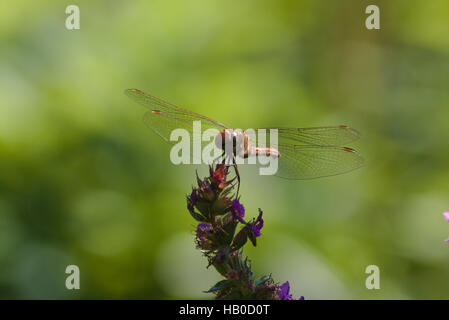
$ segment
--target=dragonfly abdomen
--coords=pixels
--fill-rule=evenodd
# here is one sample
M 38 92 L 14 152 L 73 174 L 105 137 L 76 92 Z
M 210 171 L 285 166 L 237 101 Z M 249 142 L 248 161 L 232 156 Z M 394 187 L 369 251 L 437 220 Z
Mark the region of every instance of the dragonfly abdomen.
M 253 147 L 254 149 L 254 154 L 258 155 L 271 156 L 275 158 L 280 158 L 281 156 L 280 152 L 276 149 L 275 148 L 263 147 Z

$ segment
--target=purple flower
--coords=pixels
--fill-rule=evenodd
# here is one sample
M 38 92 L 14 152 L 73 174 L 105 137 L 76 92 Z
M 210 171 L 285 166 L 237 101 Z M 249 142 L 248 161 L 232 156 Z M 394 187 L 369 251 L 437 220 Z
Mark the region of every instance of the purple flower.
M 197 231 L 196 232 L 197 238 L 201 241 L 205 241 L 206 239 L 206 234 L 212 229 L 212 225 L 208 223 L 199 223 L 197 227 Z
M 239 221 L 246 226 L 238 233 L 236 237 L 240 235 L 245 236 L 244 240 L 240 241 L 240 244 L 243 245 L 248 237 L 254 246 L 256 246 L 256 238 L 260 236 L 261 234 L 261 230 L 264 224 L 264 220 L 262 218 L 262 212 L 259 208 L 259 214 L 257 218 L 251 222 L 246 222 L 241 218 L 237 216 L 236 216 Z
M 289 294 L 290 290 L 290 286 L 288 281 L 286 281 L 286 282 L 279 286 L 279 294 L 280 300 L 294 300 L 292 296 Z
M 280 300 L 295 300 L 290 294 L 290 286 L 288 281 L 287 281 L 278 287 Z M 304 296 L 302 296 L 297 300 L 304 300 Z
M 443 215 L 448 222 L 449 222 L 449 212 L 443 212 Z
M 192 212 L 194 211 L 194 207 L 198 201 L 198 196 L 197 191 L 196 189 L 192 189 L 192 191 L 190 195 L 187 195 L 187 206 L 190 212 Z
M 259 214 L 256 220 L 252 222 L 245 222 L 244 220 L 241 216 L 237 215 L 236 216 L 236 217 L 241 223 L 245 225 L 245 228 L 250 230 L 255 236 L 255 237 L 259 237 L 261 234 L 260 230 L 261 230 L 264 225 L 264 221 L 262 218 L 262 212 L 259 208 Z M 243 209 L 244 210 L 243 206 L 239 204 Z M 234 202 L 237 201 L 238 204 L 238 201 L 236 200 L 235 199 Z M 234 203 L 233 206 L 234 208 Z
M 232 203 L 232 210 L 236 217 L 239 218 L 243 218 L 245 214 L 245 210 L 244 206 L 240 203 L 238 199 L 234 199 Z M 239 219 L 240 221 L 243 219 Z
M 449 212 L 443 212 L 443 215 L 448 222 L 449 222 Z M 447 242 L 448 242 L 449 244 L 449 238 L 444 241 Z
M 262 218 L 262 212 L 259 208 L 259 214 L 256 220 L 252 223 L 248 223 L 247 226 L 248 227 L 252 230 L 255 236 L 258 237 L 261 235 L 261 230 L 264 225 L 264 221 Z
M 193 189 L 190 195 L 190 200 L 193 206 L 194 205 L 195 205 L 198 200 L 197 190 L 195 189 Z
M 218 282 L 207 291 L 215 294 L 217 299 L 239 299 L 252 300 L 256 299 L 285 300 L 294 300 L 290 292 L 290 286 L 288 282 L 281 284 L 275 283 L 270 274 L 254 279 L 249 260 L 243 256 L 243 246 L 250 242 L 255 246 L 264 224 L 263 213 L 259 208 L 257 217 L 245 218 L 245 207 L 240 203 L 239 194 L 240 179 L 236 166 L 233 178 L 228 180 L 229 167 L 224 158 L 222 163 L 209 167 L 210 175 L 202 180 L 196 174 L 197 187 L 192 186 L 191 193 L 186 195 L 187 207 L 191 215 L 197 222 L 194 241 L 197 248 L 201 250 L 208 261 L 207 267 L 213 266 L 225 279 Z

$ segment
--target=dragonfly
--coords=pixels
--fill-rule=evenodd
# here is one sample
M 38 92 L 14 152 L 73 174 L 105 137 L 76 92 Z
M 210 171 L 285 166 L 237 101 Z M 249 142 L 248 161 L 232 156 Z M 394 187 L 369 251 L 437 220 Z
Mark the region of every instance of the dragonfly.
M 355 149 L 343 146 L 360 138 L 360 134 L 357 130 L 345 125 L 303 128 L 263 128 L 268 139 L 272 129 L 277 129 L 278 143 L 273 147 L 257 147 L 252 144 L 246 131 L 234 130 L 219 122 L 207 117 L 180 107 L 137 89 L 126 89 L 125 94 L 148 109 L 143 118 L 146 125 L 170 144 L 170 135 L 173 130 L 179 128 L 186 129 L 193 137 L 193 121 L 200 121 L 202 129 L 217 129 L 223 145 L 218 145 L 225 153 L 224 146 L 226 141 L 232 139 L 234 147 L 232 156 L 247 157 L 251 154 L 262 154 L 278 158 L 278 169 L 275 175 L 282 178 L 298 180 L 303 179 L 311 179 L 336 175 L 349 172 L 363 166 L 364 158 Z M 235 148 L 235 143 L 239 139 L 244 142 L 239 153 Z

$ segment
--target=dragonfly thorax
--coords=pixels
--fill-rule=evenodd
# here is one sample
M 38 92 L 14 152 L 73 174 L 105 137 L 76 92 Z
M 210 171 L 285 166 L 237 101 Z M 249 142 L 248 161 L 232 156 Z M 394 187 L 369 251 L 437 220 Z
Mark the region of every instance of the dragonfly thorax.
M 222 149 L 228 156 L 238 156 L 244 158 L 248 158 L 249 140 L 248 135 L 244 131 L 240 130 L 226 129 L 219 132 L 215 139 L 215 143 L 217 147 Z

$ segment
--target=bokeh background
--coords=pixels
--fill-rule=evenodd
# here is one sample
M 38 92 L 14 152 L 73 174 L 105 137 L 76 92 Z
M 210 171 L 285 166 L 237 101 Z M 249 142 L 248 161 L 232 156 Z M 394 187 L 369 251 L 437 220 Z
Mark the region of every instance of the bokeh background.
M 195 180 L 195 169 L 205 176 L 206 166 L 173 166 L 169 160 L 169 146 L 142 123 L 143 108 L 122 94 L 125 88 L 138 88 L 234 127 L 349 125 L 359 130 L 364 137 L 352 145 L 365 156 L 365 167 L 344 175 L 309 181 L 291 181 L 259 175 L 254 168 L 242 169 L 242 198 L 248 217 L 256 215 L 259 207 L 264 210 L 265 228 L 256 248 L 247 248 L 256 276 L 271 272 L 276 282 L 290 281 L 293 295 L 314 299 L 449 299 L 449 245 L 443 241 L 449 236 L 449 225 L 441 214 L 449 208 L 449 6 L 448 0 L 344 1 L 309 0 L 305 1 L 153 1 L 17 1 L 0 3 L 0 298 L 25 299 L 135 298 L 152 299 L 213 298 L 203 292 L 219 279 L 193 245 L 194 222 L 186 209 L 185 197 Z M 65 287 L 65 267 L 71 263 L 80 267 L 82 289 L 69 291 Z M 81 29 L 70 31 L 65 28 L 65 7 L 76 3 L 81 10 Z M 381 31 L 365 29 L 366 6 L 377 2 L 380 8 Z M 365 267 L 374 264 L 380 267 L 380 290 L 365 289 Z

